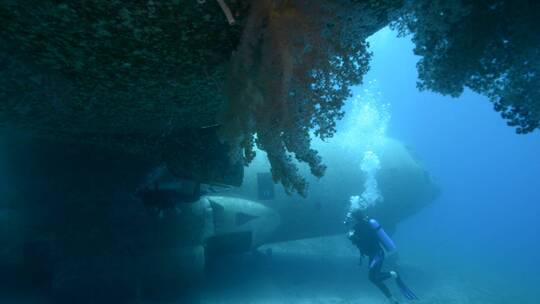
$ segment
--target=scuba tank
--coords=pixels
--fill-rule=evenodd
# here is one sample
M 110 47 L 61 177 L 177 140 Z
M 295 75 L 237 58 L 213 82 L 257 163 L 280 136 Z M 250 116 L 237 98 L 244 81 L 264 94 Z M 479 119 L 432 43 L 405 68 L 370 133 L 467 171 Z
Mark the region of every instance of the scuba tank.
M 395 244 L 393 241 L 384 230 L 380 224 L 374 219 L 370 219 L 369 222 L 369 226 L 375 231 L 377 235 L 379 240 L 386 252 L 392 252 L 396 250 L 397 249 Z

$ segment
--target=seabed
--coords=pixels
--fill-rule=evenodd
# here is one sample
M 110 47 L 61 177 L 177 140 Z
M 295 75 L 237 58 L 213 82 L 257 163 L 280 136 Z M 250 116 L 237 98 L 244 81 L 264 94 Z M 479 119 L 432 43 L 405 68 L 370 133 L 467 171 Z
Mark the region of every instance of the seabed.
M 261 252 L 240 258 L 232 258 L 215 269 L 219 274 L 213 275 L 200 302 L 206 304 L 275 304 L 279 303 L 292 304 L 316 303 L 321 304 L 384 304 L 388 303 L 384 297 L 367 279 L 366 260 L 360 267 L 357 254 L 352 247 L 335 245 L 345 241 L 344 237 L 334 237 L 315 240 L 307 240 L 263 247 Z M 413 262 L 413 258 L 401 257 L 397 260 L 389 257 L 388 264 L 396 263 L 410 287 L 422 300 L 411 302 L 402 299 L 394 282 L 388 280 L 388 285 L 401 303 L 434 304 L 486 304 L 537 303 L 538 291 L 519 284 L 506 276 L 492 272 L 480 271 L 463 263 L 463 268 L 431 264 L 422 265 Z M 342 247 L 341 251 L 334 250 Z
M 140 301 L 133 304 L 309 304 L 388 304 L 385 298 L 367 279 L 366 261 L 360 266 L 355 249 L 347 245 L 344 236 L 299 241 L 265 246 L 258 251 L 243 255 L 225 257 L 210 265 L 204 284 L 185 299 L 154 302 Z M 450 265 L 444 265 L 444 259 L 435 259 L 423 265 L 414 262 L 414 257 L 387 258 L 387 268 L 397 264 L 408 284 L 421 299 L 419 301 L 409 302 L 401 298 L 395 283 L 389 280 L 388 285 L 401 303 L 436 304 L 538 304 L 539 291 L 532 286 L 535 282 L 521 282 L 499 273 L 479 270 L 464 264 L 459 268 Z M 1 304 L 49 304 L 53 303 L 32 297 L 25 296 L 14 298 L 2 298 Z

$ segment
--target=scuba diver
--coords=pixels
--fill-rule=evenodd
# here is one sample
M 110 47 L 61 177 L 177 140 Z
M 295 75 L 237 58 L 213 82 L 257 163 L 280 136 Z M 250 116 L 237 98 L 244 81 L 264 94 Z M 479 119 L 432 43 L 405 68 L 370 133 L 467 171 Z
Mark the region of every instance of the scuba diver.
M 172 209 L 176 210 L 177 213 L 181 213 L 180 205 L 194 203 L 200 199 L 206 192 L 201 189 L 201 184 L 198 182 L 192 182 L 186 186 L 180 182 L 160 183 L 156 181 L 153 187 L 145 185 L 136 190 L 135 197 L 139 199 L 149 211 L 156 212 L 159 218 L 163 218 L 164 211 Z
M 360 250 L 360 264 L 364 256 L 369 258 L 369 273 L 368 277 L 371 282 L 378 287 L 389 300 L 393 304 L 399 303 L 392 295 L 389 289 L 384 282 L 390 278 L 394 278 L 404 297 L 409 300 L 417 300 L 418 298 L 405 284 L 397 272 L 393 271 L 383 272 L 382 268 L 385 256 L 385 251 L 392 252 L 396 250 L 395 244 L 385 232 L 377 221 L 366 216 L 361 209 L 357 209 L 349 213 L 348 219 L 354 223 L 353 229 L 349 232 L 349 238 L 354 245 Z

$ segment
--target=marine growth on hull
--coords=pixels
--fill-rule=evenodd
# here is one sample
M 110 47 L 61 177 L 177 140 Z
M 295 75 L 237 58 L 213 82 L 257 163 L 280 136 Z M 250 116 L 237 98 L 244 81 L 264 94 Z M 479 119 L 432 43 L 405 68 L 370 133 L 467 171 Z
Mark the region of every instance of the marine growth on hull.
M 81 142 L 135 154 L 168 164 L 179 176 L 236 184 L 241 183 L 241 164 L 252 160 L 254 145 L 267 152 L 274 180 L 283 184 L 287 190 L 307 194 L 306 180 L 299 175 L 293 160 L 307 163 L 316 177 L 324 174 L 325 164 L 310 145 L 311 134 L 324 139 L 333 136 L 336 121 L 343 116 L 342 105 L 350 95 L 350 86 L 360 84 L 369 67 L 370 51 L 365 39 L 388 24 L 413 35 L 417 55 L 422 56 L 419 65 L 420 87 L 457 97 L 467 87 L 488 96 L 505 119 L 522 134 L 537 129 L 540 116 L 538 105 L 538 74 L 527 70 L 535 66 L 539 57 L 534 30 L 538 10 L 535 3 L 500 1 L 447 3 L 443 1 L 354 1 L 350 0 L 318 1 L 293 0 L 171 1 L 96 1 L 80 3 L 66 3 L 50 1 L 3 1 L 0 7 L 2 22 L 0 56 L 2 65 L 0 81 L 0 115 L 3 126 L 32 132 L 35 136 L 67 142 Z M 230 159 L 217 162 L 229 171 L 221 177 L 212 172 L 194 173 L 196 166 L 201 166 L 216 153 Z M 214 154 L 196 157 L 211 148 Z

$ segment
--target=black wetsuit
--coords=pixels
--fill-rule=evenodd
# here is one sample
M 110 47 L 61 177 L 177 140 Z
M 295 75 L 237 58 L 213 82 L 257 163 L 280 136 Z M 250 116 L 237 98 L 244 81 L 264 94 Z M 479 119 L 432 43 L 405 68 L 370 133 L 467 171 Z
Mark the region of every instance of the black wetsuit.
M 354 225 L 353 233 L 350 237 L 351 242 L 358 248 L 362 256 L 366 256 L 369 257 L 369 280 L 381 290 L 387 298 L 391 298 L 392 296 L 390 290 L 383 282 L 393 276 L 388 272 L 383 272 L 382 268 L 385 256 L 384 251 L 380 244 L 376 231 L 371 228 L 367 220 L 361 220 Z

